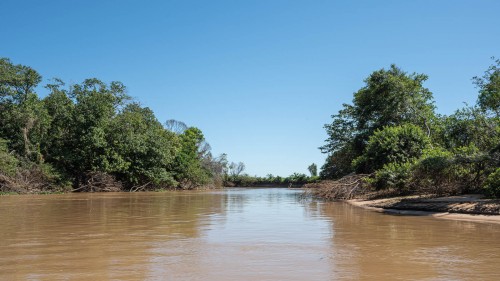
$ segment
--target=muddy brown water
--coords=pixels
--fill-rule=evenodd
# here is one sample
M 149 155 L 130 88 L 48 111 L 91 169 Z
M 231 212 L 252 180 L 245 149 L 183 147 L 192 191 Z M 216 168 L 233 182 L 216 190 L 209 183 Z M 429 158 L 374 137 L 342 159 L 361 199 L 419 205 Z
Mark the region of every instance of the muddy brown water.
M 300 190 L 268 188 L 264 189 L 236 189 L 206 192 L 83 194 L 22 196 L 0 196 L 0 280 L 500 280 L 500 225 L 496 224 L 440 220 L 428 217 L 386 215 L 340 203 L 326 203 L 300 199 Z

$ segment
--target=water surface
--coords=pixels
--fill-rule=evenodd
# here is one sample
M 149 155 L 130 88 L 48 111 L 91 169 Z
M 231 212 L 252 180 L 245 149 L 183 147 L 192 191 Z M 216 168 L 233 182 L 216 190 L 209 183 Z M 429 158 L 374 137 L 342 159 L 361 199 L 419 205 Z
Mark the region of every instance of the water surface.
M 500 225 L 483 223 L 439 220 L 428 217 L 406 217 L 380 214 L 341 203 L 326 203 L 300 199 L 301 190 L 270 188 L 266 189 L 236 189 L 208 192 L 193 192 L 82 194 L 24 196 L 0 196 L 0 280 L 500 280 L 499 268 L 500 264 Z

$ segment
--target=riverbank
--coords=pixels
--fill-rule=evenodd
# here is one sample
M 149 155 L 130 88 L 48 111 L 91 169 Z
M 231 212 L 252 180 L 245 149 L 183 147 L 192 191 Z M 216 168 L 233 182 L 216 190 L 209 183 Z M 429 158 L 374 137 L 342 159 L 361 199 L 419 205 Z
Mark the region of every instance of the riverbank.
M 481 222 L 500 223 L 500 200 L 488 199 L 484 199 L 482 195 L 471 194 L 458 196 L 438 197 L 409 196 L 378 199 L 356 199 L 344 200 L 349 204 L 379 212 L 399 215 L 422 216 L 431 216 L 436 218 L 445 219 L 469 221 Z

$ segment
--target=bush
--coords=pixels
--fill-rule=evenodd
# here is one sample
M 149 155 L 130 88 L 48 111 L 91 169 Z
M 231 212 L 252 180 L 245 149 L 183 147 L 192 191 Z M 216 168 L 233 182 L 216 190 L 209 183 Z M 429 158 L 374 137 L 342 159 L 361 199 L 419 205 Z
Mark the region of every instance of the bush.
M 500 198 L 500 168 L 497 168 L 495 172 L 491 173 L 488 177 L 484 185 L 484 190 L 487 196 L 495 198 Z
M 384 129 L 376 131 L 370 138 L 364 153 L 352 162 L 357 172 L 371 173 L 384 167 L 384 165 L 391 163 L 400 164 L 407 163 L 419 158 L 424 150 L 430 146 L 430 140 L 420 127 L 412 124 L 404 124 L 404 125 L 389 127 L 384 127 Z
M 399 190 L 401 192 L 407 192 L 410 188 L 410 184 L 409 186 L 411 175 L 412 163 L 408 162 L 404 163 L 389 163 L 383 166 L 383 168 L 376 171 L 374 178 L 369 178 L 368 182 L 378 190 L 392 188 Z
M 14 176 L 16 173 L 19 162 L 17 158 L 13 155 L 8 152 L 7 141 L 2 139 L 0 139 L 0 174 L 3 174 L 7 176 Z
M 411 184 L 415 186 L 420 193 L 433 193 L 437 194 L 452 193 L 452 190 L 458 188 L 456 179 L 457 179 L 454 163 L 454 157 L 452 153 L 441 148 L 433 148 L 424 150 L 422 157 L 413 165 Z
M 413 169 L 412 184 L 418 187 L 420 192 L 431 193 L 442 195 L 447 194 L 457 194 L 471 192 L 481 192 L 487 175 L 492 172 L 492 168 L 491 157 L 473 145 L 459 147 L 452 150 L 454 151 L 448 151 L 441 148 L 434 148 L 425 150 L 422 156 L 416 163 Z
M 454 156 L 454 171 L 456 174 L 459 182 L 464 183 L 464 192 L 476 192 L 481 191 L 487 176 L 495 170 L 496 168 L 494 161 L 488 153 L 480 150 L 474 145 L 459 147 L 453 150 Z

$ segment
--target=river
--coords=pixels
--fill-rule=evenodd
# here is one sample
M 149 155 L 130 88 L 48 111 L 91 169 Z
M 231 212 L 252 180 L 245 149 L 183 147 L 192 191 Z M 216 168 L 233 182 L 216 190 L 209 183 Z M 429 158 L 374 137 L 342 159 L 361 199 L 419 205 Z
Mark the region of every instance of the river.
M 0 280 L 500 280 L 500 225 L 495 224 L 440 220 L 423 216 L 399 216 L 382 214 L 341 203 L 318 202 L 301 198 L 301 191 L 279 188 L 233 189 L 217 191 L 197 191 L 142 193 L 113 193 L 46 195 L 0 196 Z

